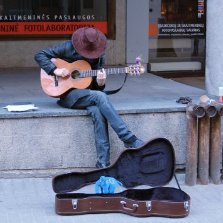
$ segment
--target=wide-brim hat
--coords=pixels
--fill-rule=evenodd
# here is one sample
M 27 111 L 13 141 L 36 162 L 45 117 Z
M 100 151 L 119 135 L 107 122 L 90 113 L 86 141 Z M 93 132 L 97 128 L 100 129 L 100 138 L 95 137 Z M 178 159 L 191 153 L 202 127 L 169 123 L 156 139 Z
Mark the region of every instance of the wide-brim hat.
M 81 28 L 74 32 L 72 36 L 72 43 L 76 51 L 82 56 L 86 58 L 93 59 L 95 59 L 99 57 L 105 52 L 106 44 L 107 40 L 104 34 L 100 31 L 95 28 L 83 27 L 85 28 Z

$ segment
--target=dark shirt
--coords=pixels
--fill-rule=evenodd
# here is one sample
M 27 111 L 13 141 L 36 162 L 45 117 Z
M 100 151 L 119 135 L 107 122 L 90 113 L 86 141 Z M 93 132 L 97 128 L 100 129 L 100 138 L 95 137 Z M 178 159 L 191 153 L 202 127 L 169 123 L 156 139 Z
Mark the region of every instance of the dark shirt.
M 78 60 L 85 60 L 91 65 L 91 69 L 101 69 L 103 66 L 105 62 L 104 55 L 96 59 L 87 59 L 83 57 L 75 50 L 71 41 L 67 41 L 62 43 L 55 46 L 46 48 L 41 50 L 37 53 L 36 53 L 34 58 L 39 65 L 47 74 L 51 75 L 55 75 L 53 71 L 57 68 L 55 65 L 51 60 L 53 58 L 59 58 L 69 63 L 71 63 Z M 89 94 L 89 89 L 94 90 L 98 90 L 102 91 L 105 87 L 105 85 L 103 86 L 98 86 L 96 79 L 96 77 L 93 77 L 92 82 L 88 89 L 76 89 L 68 92 L 62 96 L 59 102 L 60 105 L 64 107 L 71 107 L 75 104 L 78 99 L 85 96 Z

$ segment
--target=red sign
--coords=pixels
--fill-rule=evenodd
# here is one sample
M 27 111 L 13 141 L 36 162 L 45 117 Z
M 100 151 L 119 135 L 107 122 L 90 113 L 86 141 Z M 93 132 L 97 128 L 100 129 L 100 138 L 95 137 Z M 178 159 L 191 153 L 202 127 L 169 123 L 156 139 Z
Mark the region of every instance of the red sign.
M 95 27 L 100 30 L 104 33 L 107 34 L 107 21 L 95 21 L 93 22 L 90 21 L 86 22 L 1 22 L 0 25 L 0 35 L 41 35 L 45 34 L 52 35 L 64 35 L 71 34 L 79 28 L 84 27 Z

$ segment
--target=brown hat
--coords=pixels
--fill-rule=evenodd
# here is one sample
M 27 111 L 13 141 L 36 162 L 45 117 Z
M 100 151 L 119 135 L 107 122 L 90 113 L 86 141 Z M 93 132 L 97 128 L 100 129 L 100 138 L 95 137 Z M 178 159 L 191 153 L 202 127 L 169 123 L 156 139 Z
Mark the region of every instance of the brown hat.
M 105 35 L 100 31 L 95 28 L 83 27 L 85 28 L 81 28 L 74 32 L 72 36 L 72 43 L 76 51 L 82 56 L 89 59 L 94 59 L 100 57 L 104 52 L 106 47 L 106 43 L 107 41 Z

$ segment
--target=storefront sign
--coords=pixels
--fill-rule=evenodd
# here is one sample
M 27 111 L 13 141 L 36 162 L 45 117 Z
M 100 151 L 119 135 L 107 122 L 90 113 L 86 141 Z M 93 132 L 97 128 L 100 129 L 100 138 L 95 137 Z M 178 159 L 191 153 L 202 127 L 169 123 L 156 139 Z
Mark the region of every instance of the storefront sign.
M 185 37 L 192 36 L 205 36 L 205 24 L 199 23 L 195 24 L 158 24 L 158 36 L 187 36 Z
M 155 38 L 160 37 L 175 38 L 184 37 L 188 38 L 199 37 L 203 38 L 206 34 L 206 0 L 158 0 L 153 2 L 150 7 L 149 21 L 151 21 L 149 25 L 149 36 Z
M 43 0 L 45 1 L 37 0 L 18 0 L 14 1 L 2 0 L 0 3 L 0 36 L 8 36 L 12 37 L 25 36 L 29 37 L 36 36 L 46 37 L 69 35 L 79 28 L 84 27 L 96 27 L 104 33 L 108 34 L 108 21 L 107 8 L 108 6 L 107 1 L 103 0 Z
M 86 27 L 95 27 L 97 28 L 106 34 L 107 34 L 107 22 L 99 22 L 94 22 L 43 22 L 0 22 L 0 35 L 64 35 L 71 34 L 79 28 Z

